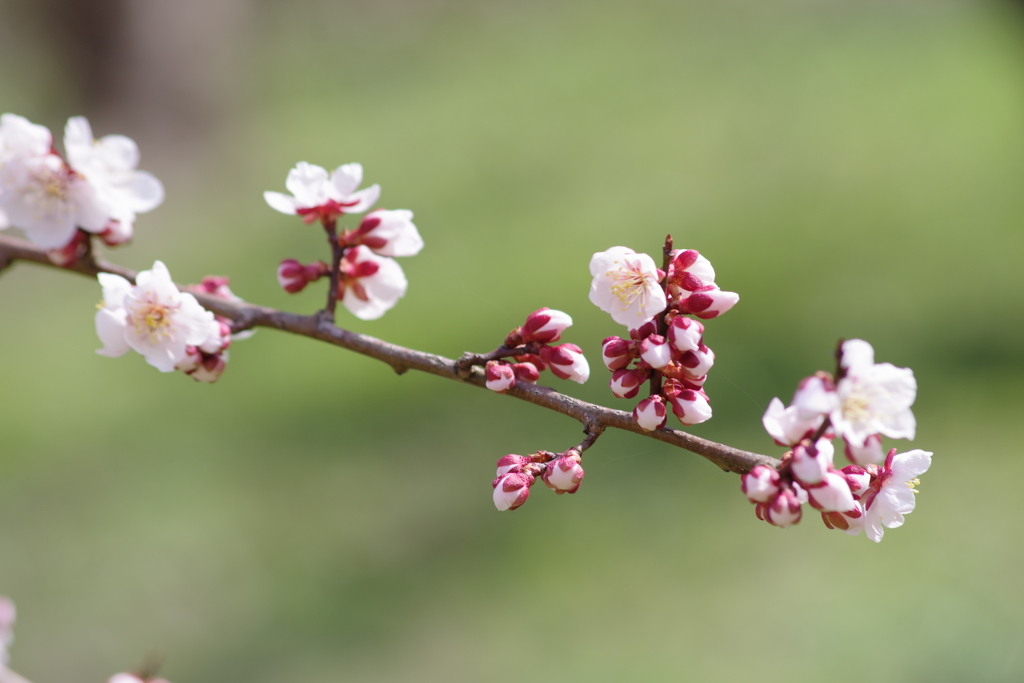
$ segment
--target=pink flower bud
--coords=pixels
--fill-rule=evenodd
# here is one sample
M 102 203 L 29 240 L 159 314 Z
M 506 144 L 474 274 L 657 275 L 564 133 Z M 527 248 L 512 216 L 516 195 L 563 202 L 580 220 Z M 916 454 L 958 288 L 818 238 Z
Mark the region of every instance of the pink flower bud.
M 668 274 L 668 279 L 670 287 L 674 293 L 684 290 L 691 292 L 704 290 L 714 286 L 715 272 L 709 261 L 695 250 L 674 250 L 672 254 Z
M 649 431 L 653 431 L 659 429 L 664 426 L 666 422 L 667 410 L 663 397 L 659 395 L 653 395 L 641 401 L 633 410 L 633 418 L 642 429 Z
M 791 464 L 793 474 L 799 483 L 807 487 L 821 485 L 832 464 L 833 450 L 830 442 L 821 438 L 816 445 L 812 445 L 809 440 L 804 440 L 793 449 Z
M 514 470 L 519 470 L 532 462 L 531 458 L 525 456 L 513 454 L 508 454 L 497 461 L 497 471 L 496 476 L 500 477 Z
M 492 485 L 494 489 L 493 496 L 493 501 L 498 511 L 514 510 L 521 506 L 527 500 L 531 487 L 535 480 L 533 476 L 523 472 L 511 471 L 493 480 Z
M 702 344 L 702 339 L 705 327 L 699 322 L 685 316 L 680 315 L 673 318 L 668 328 L 667 337 L 672 344 L 679 352 L 697 351 Z
M 301 291 L 310 283 L 306 276 L 306 269 L 300 262 L 294 259 L 286 259 L 281 262 L 277 271 L 277 276 L 280 286 L 288 292 L 293 294 Z
M 770 502 L 758 504 L 755 509 L 757 517 L 773 525 L 783 528 L 799 523 L 802 516 L 801 501 L 796 492 L 789 488 L 783 488 Z
M 667 383 L 664 392 L 670 403 L 674 414 L 684 426 L 688 426 L 705 422 L 712 417 L 712 411 L 706 396 L 703 392 L 682 388 L 676 381 L 671 384 Z
M 855 497 L 859 497 L 866 493 L 870 486 L 871 480 L 871 474 L 864 468 L 857 465 L 849 465 L 840 470 L 846 478 L 848 484 L 851 491 Z
M 659 369 L 665 367 L 672 359 L 672 355 L 671 348 L 665 338 L 656 334 L 652 334 L 641 341 L 639 347 L 640 355 L 643 360 L 654 369 Z
M 223 373 L 226 368 L 226 362 L 222 354 L 204 355 L 204 357 L 198 368 L 189 374 L 190 376 L 197 381 L 209 383 L 215 382 Z
M 580 348 L 573 344 L 562 344 L 554 347 L 547 346 L 541 347 L 541 358 L 549 365 L 552 372 L 561 379 L 569 379 L 581 384 L 589 378 L 589 366 Z
M 648 377 L 648 371 L 640 369 L 621 369 L 614 372 L 609 384 L 612 392 L 616 397 L 629 399 L 635 397 L 639 392 L 640 388 Z
M 627 367 L 631 362 L 633 358 L 632 353 L 633 346 L 631 342 L 617 337 L 608 337 L 602 343 L 602 359 L 607 368 L 612 371 L 618 370 Z
M 696 377 L 689 377 L 690 370 L 686 368 L 676 361 L 674 361 L 661 370 L 664 376 L 674 380 L 685 388 L 697 391 L 702 389 L 707 379 L 707 375 Z
M 692 314 L 702 319 L 712 319 L 730 310 L 739 300 L 738 294 L 721 290 L 717 288 L 711 290 L 696 292 L 679 301 L 679 312 Z
M 203 359 L 203 355 L 196 346 L 186 346 L 186 356 L 175 365 L 175 369 L 185 373 L 190 374 L 200 367 Z
M 687 377 L 698 378 L 705 376 L 714 364 L 715 356 L 712 350 L 705 345 L 701 344 L 696 351 L 687 351 L 682 353 L 678 361 Z
M 116 220 L 110 220 L 102 231 L 98 235 L 105 245 L 113 247 L 121 245 L 130 241 L 133 236 L 133 226 L 131 222 Z
M 630 329 L 630 338 L 635 341 L 640 341 L 657 332 L 657 323 L 653 321 L 648 321 L 636 329 Z
M 515 375 L 516 380 L 521 382 L 534 383 L 539 379 L 540 373 L 536 366 L 532 363 L 528 362 L 510 364 L 510 366 Z
M 839 472 L 832 470 L 826 473 L 822 482 L 819 486 L 811 487 L 807 489 L 809 496 L 809 503 L 818 510 L 825 512 L 845 512 L 854 508 L 855 504 L 851 490 L 846 478 Z
M 64 267 L 68 267 L 76 262 L 85 255 L 87 245 L 90 237 L 89 233 L 82 230 L 77 230 L 69 242 L 60 248 L 48 250 L 46 253 L 50 261 L 59 266 Z
M 742 490 L 751 502 L 758 503 L 769 503 L 780 491 L 780 475 L 775 469 L 762 465 L 757 465 L 749 473 L 742 475 L 741 480 Z
M 558 494 L 567 493 L 573 494 L 577 491 L 584 476 L 584 470 L 580 464 L 581 458 L 579 453 L 571 450 L 557 459 L 550 462 L 542 475 L 542 479 L 546 485 Z
M 513 369 L 508 365 L 495 360 L 491 360 L 486 363 L 485 370 L 486 381 L 485 386 L 489 389 L 498 393 L 503 393 L 515 385 L 516 379 Z
M 572 325 L 572 320 L 569 315 L 561 311 L 541 308 L 529 315 L 525 323 L 519 330 L 524 343 L 534 342 L 545 343 L 550 343 L 558 341 L 565 330 Z
M 886 453 L 883 449 L 880 435 L 875 434 L 867 437 L 862 447 L 857 447 L 845 440 L 845 454 L 850 461 L 858 465 L 875 464 L 880 464 L 884 461 Z

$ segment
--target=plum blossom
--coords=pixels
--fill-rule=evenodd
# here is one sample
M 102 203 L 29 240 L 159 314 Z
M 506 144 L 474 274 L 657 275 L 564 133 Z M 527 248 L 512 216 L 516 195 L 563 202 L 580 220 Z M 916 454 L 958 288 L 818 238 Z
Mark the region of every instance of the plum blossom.
M 741 488 L 750 501 L 754 503 L 768 503 L 780 492 L 780 474 L 774 469 L 764 465 L 757 465 L 748 473 L 741 476 Z
M 616 246 L 607 251 L 594 254 L 590 263 L 590 272 L 593 278 L 589 298 L 598 308 L 610 314 L 615 322 L 634 329 L 651 320 L 666 308 L 667 300 L 660 284 L 663 274 L 656 266 L 652 258 L 646 254 L 639 254 L 626 247 Z
M 564 343 L 557 346 L 544 346 L 540 348 L 542 360 L 549 365 L 552 372 L 561 379 L 567 379 L 582 384 L 588 380 L 590 371 L 589 365 L 580 348 L 574 344 Z
M 339 297 L 348 310 L 361 320 L 373 320 L 382 317 L 384 313 L 396 305 L 399 299 L 405 295 L 408 284 L 400 265 L 393 258 L 376 255 L 365 244 L 347 250 L 341 263 L 338 283 Z
M 423 248 L 424 243 L 416 227 L 412 221 L 413 213 L 408 210 L 395 210 L 377 209 L 367 214 L 355 230 L 347 231 L 340 237 L 339 242 L 344 245 L 353 245 L 364 244 L 380 256 L 399 257 L 415 256 Z
M 11 176 L 4 173 L 5 166 L 10 162 L 19 162 L 23 160 L 45 156 L 50 153 L 52 146 L 52 135 L 46 127 L 32 123 L 23 117 L 6 112 L 0 118 L 0 230 L 9 227 L 10 221 L 3 209 L 3 195 L 7 191 Z
M 300 161 L 289 173 L 286 180 L 286 188 L 292 195 L 269 191 L 264 193 L 264 198 L 270 206 L 281 213 L 301 216 L 306 224 L 319 220 L 324 222 L 335 221 L 339 215 L 364 212 L 376 202 L 380 193 L 380 186 L 375 184 L 361 190 L 356 190 L 363 180 L 363 170 L 361 164 L 353 163 L 342 165 L 329 174 L 323 167 Z
M 535 483 L 535 477 L 527 472 L 512 469 L 506 473 L 497 477 L 492 483 L 493 491 L 493 501 L 498 511 L 515 510 L 527 501 L 530 491 L 530 487 Z
M 783 446 L 795 446 L 800 440 L 809 436 L 820 426 L 824 419 L 823 414 L 809 420 L 801 418 L 800 411 L 797 406 L 784 407 L 782 401 L 777 397 L 772 399 L 762 419 L 762 423 L 765 429 L 777 444 Z
M 879 542 L 884 534 L 884 528 L 896 528 L 903 525 L 906 515 L 915 510 L 918 477 L 929 469 L 933 453 L 917 449 L 900 454 L 896 454 L 896 449 L 892 449 L 871 484 L 869 490 L 862 498 L 862 503 L 865 509 L 864 528 L 866 535 L 875 542 Z
M 666 424 L 667 411 L 664 399 L 660 394 L 655 394 L 641 401 L 634 409 L 632 414 L 634 419 L 641 428 L 647 431 L 653 431 L 662 428 Z
M 506 341 L 506 345 L 514 347 L 526 343 L 535 342 L 545 344 L 559 341 L 563 332 L 572 325 L 572 318 L 564 312 L 543 307 L 531 313 L 527 318 L 525 323 L 511 333 Z
M 90 125 L 85 117 L 72 117 L 65 127 L 64 145 L 69 166 L 78 174 L 84 176 L 95 189 L 99 199 L 108 207 L 111 221 L 116 221 L 116 225 L 106 226 L 101 236 L 108 245 L 121 244 L 131 238 L 136 214 L 148 212 L 158 206 L 164 201 L 164 189 L 160 181 L 150 173 L 137 170 L 140 155 L 136 143 L 130 138 L 120 135 L 111 135 L 95 140 Z
M 870 345 L 861 340 L 851 340 L 843 343 L 843 355 L 845 359 L 847 348 L 851 348 L 854 361 L 846 369 L 846 375 L 836 384 L 836 401 L 829 415 L 838 435 L 842 436 L 853 448 L 861 448 L 871 435 L 879 434 L 893 438 L 913 439 L 916 425 L 915 419 L 910 408 L 916 397 L 916 381 L 910 368 L 898 368 L 889 363 L 873 364 L 873 352 L 869 353 Z
M 511 366 L 493 360 L 488 362 L 485 367 L 485 387 L 498 393 L 503 393 L 515 385 L 516 379 L 515 372 Z
M 580 463 L 581 459 L 580 453 L 574 450 L 570 450 L 556 459 L 548 463 L 542 475 L 543 482 L 558 494 L 568 493 L 572 494 L 577 491 L 584 476 L 584 471 Z
M 98 274 L 98 278 L 103 290 L 104 301 L 96 314 L 96 331 L 104 346 L 96 353 L 117 358 L 132 349 L 143 355 L 147 362 L 162 372 L 172 372 L 186 357 L 190 346 L 210 345 L 212 338 L 221 339 L 221 326 L 212 313 L 202 308 L 192 294 L 180 292 L 173 282 L 165 265 L 157 260 L 152 269 L 138 273 L 135 286 L 121 276 L 105 273 Z

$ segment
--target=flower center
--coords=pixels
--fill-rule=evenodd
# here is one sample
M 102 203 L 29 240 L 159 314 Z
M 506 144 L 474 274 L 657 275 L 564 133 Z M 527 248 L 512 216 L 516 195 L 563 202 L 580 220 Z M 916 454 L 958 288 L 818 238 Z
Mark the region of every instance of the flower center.
M 137 335 L 149 337 L 150 343 L 155 343 L 162 337 L 167 337 L 171 333 L 173 325 L 173 315 L 179 306 L 164 304 L 158 301 L 148 300 L 138 301 L 133 308 L 131 318 Z
M 855 385 L 852 390 L 844 396 L 841 401 L 841 409 L 844 416 L 853 423 L 862 423 L 867 422 L 871 414 L 869 409 L 871 405 L 871 400 L 869 396 L 859 391 L 859 387 Z
M 610 289 L 613 295 L 628 306 L 639 298 L 642 299 L 646 296 L 647 282 L 653 278 L 650 274 L 645 274 L 635 267 L 628 266 L 611 271 L 605 275 L 613 280 Z

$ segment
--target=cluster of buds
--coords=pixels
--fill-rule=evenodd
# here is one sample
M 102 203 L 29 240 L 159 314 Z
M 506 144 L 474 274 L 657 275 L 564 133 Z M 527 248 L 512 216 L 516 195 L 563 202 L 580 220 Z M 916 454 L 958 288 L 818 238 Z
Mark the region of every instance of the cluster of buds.
M 778 398 L 773 399 L 762 420 L 766 430 L 777 444 L 793 448 L 784 455 L 779 469 L 759 465 L 742 477 L 742 490 L 755 507 L 758 518 L 784 528 L 800 522 L 803 502 L 820 511 L 826 527 L 855 535 L 863 530 L 870 539 L 880 542 L 885 527 L 894 528 L 903 524 L 904 516 L 915 509 L 918 478 L 929 468 L 932 454 L 918 449 L 899 454 L 895 448 L 884 454 L 881 437 L 913 439 L 916 424 L 910 408 L 917 394 L 912 370 L 874 363 L 874 349 L 864 340 L 843 341 L 838 352 L 838 369 L 836 377 L 821 371 L 799 383 L 792 405 L 786 408 Z M 837 470 L 833 465 L 834 449 L 832 439 L 842 437 L 845 454 L 852 464 Z
M 590 299 L 616 321 L 629 327 L 629 338 L 609 337 L 602 342 L 602 359 L 612 374 L 610 388 L 616 397 L 628 399 L 636 398 L 646 381 L 651 380 L 651 394 L 638 403 L 633 412 L 634 419 L 643 429 L 652 431 L 664 427 L 669 407 L 682 424 L 687 426 L 704 422 L 713 416 L 704 385 L 715 358 L 714 352 L 704 343 L 704 325 L 686 314 L 705 319 L 714 318 L 730 309 L 740 299 L 735 293 L 721 291 L 714 281 L 715 273 L 709 261 L 694 250 L 668 250 L 668 273 L 658 269 L 650 256 L 636 253 L 626 247 L 616 247 L 594 255 L 589 266 L 593 277 Z
M 105 346 L 96 353 L 115 358 L 133 350 L 144 356 L 148 363 L 163 372 L 181 371 L 200 382 L 215 382 L 224 371 L 228 358 L 227 350 L 233 340 L 251 336 L 251 331 L 233 335 L 228 321 L 203 308 L 191 293 L 179 291 L 164 264 L 157 260 L 151 270 L 139 272 L 135 286 L 123 277 L 107 273 L 98 274 L 104 299 L 96 313 L 95 321 L 97 334 Z M 229 290 L 227 277 L 207 277 L 200 284 L 190 287 L 191 291 L 232 301 L 241 301 Z
M 565 343 L 554 346 L 550 345 L 560 340 L 563 332 L 572 325 L 572 317 L 561 311 L 542 308 L 530 314 L 523 325 L 512 330 L 501 347 L 491 354 L 485 365 L 486 388 L 502 394 L 519 382 L 536 383 L 541 372 L 548 369 L 559 378 L 571 380 L 583 384 L 589 377 L 589 365 L 580 348 L 573 344 Z
M 407 279 L 394 257 L 414 256 L 423 248 L 423 242 L 414 223 L 412 211 L 377 209 L 367 214 L 357 227 L 337 233 L 337 221 L 343 214 L 358 214 L 366 211 L 379 199 L 380 191 L 378 184 L 359 190 L 363 174 L 362 165 L 355 163 L 342 165 L 332 172 L 315 165 L 301 162 L 287 174 L 286 187 L 293 195 L 265 191 L 264 198 L 271 207 L 285 214 L 300 216 L 307 225 L 319 221 L 325 229 L 338 270 L 332 279 L 337 285 L 336 297 L 357 317 L 364 320 L 377 319 L 394 306 L 407 290 Z M 331 274 L 331 266 L 321 261 L 305 265 L 294 259 L 286 259 L 278 266 L 278 282 L 288 293 L 299 293 L 310 283 Z
M 117 246 L 131 240 L 136 215 L 153 209 L 163 202 L 163 185 L 153 175 L 137 170 L 139 151 L 134 141 L 124 136 L 110 135 L 95 141 L 90 125 L 84 117 L 70 118 L 65 128 L 63 156 L 56 149 L 51 131 L 14 114 L 4 114 L 0 119 L 0 230 L 11 226 L 21 229 L 32 242 L 46 249 L 54 263 L 66 267 L 86 254 L 93 234 L 109 246 Z
M 496 477 L 492 483 L 494 504 L 499 511 L 514 510 L 523 505 L 529 496 L 530 490 L 538 477 L 557 494 L 574 493 L 578 490 L 584 476 L 584 471 L 581 465 L 581 451 L 576 447 L 565 452 L 557 454 L 545 451 L 540 451 L 529 456 L 509 454 L 500 459 L 497 463 Z

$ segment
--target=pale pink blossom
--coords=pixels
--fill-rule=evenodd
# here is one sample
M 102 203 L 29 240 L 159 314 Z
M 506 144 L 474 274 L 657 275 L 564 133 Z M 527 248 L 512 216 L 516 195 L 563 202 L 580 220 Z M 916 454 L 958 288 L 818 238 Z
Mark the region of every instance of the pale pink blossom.
M 593 278 L 589 296 L 591 301 L 603 311 L 609 313 L 616 322 L 631 328 L 638 328 L 666 309 L 667 301 L 660 282 L 663 275 L 649 255 L 637 253 L 625 247 L 617 246 L 606 251 L 594 254 L 590 263 L 590 272 Z
M 137 170 L 140 156 L 137 145 L 132 139 L 122 135 L 107 135 L 96 141 L 86 117 L 74 117 L 69 119 L 65 128 L 64 145 L 69 166 L 86 179 L 94 187 L 99 198 L 109 208 L 109 219 L 118 224 L 105 227 L 101 235 L 106 243 L 112 246 L 126 242 L 131 238 L 136 214 L 149 212 L 164 201 L 164 189 L 161 182 L 150 173 Z
M 379 255 L 393 257 L 406 257 L 418 254 L 425 244 L 412 220 L 413 212 L 404 209 L 396 210 L 376 209 L 365 216 L 356 230 L 344 232 L 339 241 L 344 245 L 365 245 Z
M 930 468 L 932 453 L 916 449 L 900 454 L 896 454 L 896 449 L 892 449 L 872 482 L 870 489 L 862 498 L 862 503 L 865 509 L 864 529 L 867 536 L 878 543 L 884 535 L 884 528 L 896 528 L 903 525 L 906 515 L 915 510 L 918 477 Z
M 877 464 L 882 464 L 886 454 L 883 448 L 881 439 L 878 434 L 872 434 L 865 438 L 863 445 L 859 447 L 853 445 L 848 441 L 845 442 L 845 454 L 850 461 L 858 465 Z
M 339 282 L 339 297 L 348 310 L 361 320 L 372 320 L 380 318 L 387 311 L 391 309 L 406 292 L 408 284 L 400 265 L 393 258 L 378 256 L 367 247 L 361 245 L 346 251 L 341 263 Z
M 187 347 L 205 344 L 215 335 L 220 336 L 221 326 L 212 313 L 202 308 L 192 294 L 180 292 L 171 279 L 166 267 L 158 260 L 151 270 L 139 272 L 134 286 L 122 277 L 107 273 L 98 274 L 98 278 L 103 290 L 104 301 L 96 316 L 96 331 L 104 346 L 98 353 L 115 358 L 133 349 L 143 355 L 148 363 L 163 372 L 170 372 L 187 356 Z
M 872 364 L 873 354 L 868 355 L 869 345 L 861 340 L 851 340 L 844 343 L 844 358 L 847 346 L 854 350 L 852 356 L 856 361 L 846 369 L 846 376 L 836 384 L 837 404 L 831 412 L 830 417 L 837 434 L 846 439 L 853 448 L 861 448 L 871 435 L 880 434 L 888 437 L 914 439 L 916 421 L 910 408 L 916 397 L 916 381 L 912 371 L 907 368 L 898 368 L 888 363 Z
M 779 398 L 773 398 L 762 418 L 762 423 L 765 429 L 777 444 L 783 446 L 793 446 L 814 433 L 822 423 L 825 415 L 818 415 L 811 419 L 802 419 L 799 408 L 795 406 L 785 407 Z
M 46 127 L 32 123 L 23 117 L 5 112 L 0 118 L 0 230 L 10 226 L 10 221 L 3 209 L 4 204 L 3 195 L 10 190 L 9 185 L 13 183 L 14 176 L 4 172 L 5 166 L 8 162 L 16 162 L 48 155 L 52 147 L 52 135 Z
M 665 426 L 667 415 L 667 410 L 665 402 L 662 396 L 658 395 L 653 395 L 641 401 L 634 409 L 632 414 L 634 419 L 641 428 L 647 431 L 653 431 L 661 428 Z
M 292 196 L 270 191 L 264 193 L 264 198 L 270 206 L 281 213 L 302 216 L 306 223 L 336 220 L 339 215 L 365 212 L 379 199 L 380 189 L 376 184 L 362 190 L 357 190 L 362 181 L 363 167 L 357 163 L 342 165 L 329 174 L 324 168 L 305 162 L 300 162 L 289 173 L 286 180 L 286 187 Z

